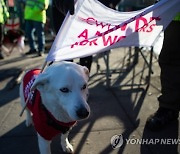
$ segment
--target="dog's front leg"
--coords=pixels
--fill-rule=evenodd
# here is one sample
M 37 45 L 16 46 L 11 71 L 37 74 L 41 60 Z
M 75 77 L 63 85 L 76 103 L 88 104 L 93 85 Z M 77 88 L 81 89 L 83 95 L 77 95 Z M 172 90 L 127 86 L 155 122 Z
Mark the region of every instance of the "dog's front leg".
M 73 153 L 73 146 L 69 143 L 68 138 L 69 132 L 68 132 L 64 134 L 61 134 L 61 145 L 64 152 L 69 153 Z
M 26 126 L 29 127 L 32 123 L 33 125 L 33 122 L 31 114 L 29 110 L 30 109 L 26 109 Z
M 51 154 L 50 145 L 51 141 L 46 140 L 38 134 L 38 142 L 39 146 L 40 154 Z

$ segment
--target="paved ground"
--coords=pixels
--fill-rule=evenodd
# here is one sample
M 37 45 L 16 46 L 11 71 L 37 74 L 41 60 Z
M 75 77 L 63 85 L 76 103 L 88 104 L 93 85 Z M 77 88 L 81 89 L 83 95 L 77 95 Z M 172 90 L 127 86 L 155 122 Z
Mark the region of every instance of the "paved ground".
M 159 69 L 156 58 L 153 58 L 153 66 L 152 64 L 153 73 L 149 84 L 146 82 L 147 80 L 148 69 L 141 55 L 137 56 L 133 56 L 131 52 L 129 52 L 128 48 L 122 48 L 111 51 L 110 55 L 110 68 L 112 73 L 111 80 L 111 85 L 108 89 L 106 85 L 105 66 L 103 58 L 99 56 L 98 65 L 94 60 L 91 72 L 91 77 L 89 83 L 90 95 L 89 102 L 91 109 L 91 115 L 89 119 L 78 123 L 78 124 L 72 131 L 69 136 L 74 148 L 76 154 L 117 154 L 115 153 L 126 154 L 177 154 L 180 150 L 180 145 L 171 142 L 178 141 L 179 135 L 179 122 L 177 121 L 173 123 L 163 131 L 154 133 L 146 129 L 145 124 L 147 117 L 155 111 L 156 111 L 158 104 L 156 99 L 160 92 Z M 35 67 L 41 67 L 44 61 L 44 57 L 28 56 L 25 57 L 20 55 L 19 51 L 14 51 L 10 57 L 0 61 L 0 145 L 0 154 L 10 154 L 14 153 L 19 154 L 38 154 L 37 138 L 33 127 L 26 128 L 24 123 L 25 115 L 19 117 L 21 109 L 19 101 L 20 101 L 18 91 L 19 85 L 14 83 L 17 77 L 22 70 L 26 70 Z M 123 140 L 121 140 L 122 146 L 113 150 L 110 142 L 112 137 L 121 134 L 123 136 Z M 52 141 L 52 153 L 54 154 L 63 153 L 59 143 L 60 143 L 59 136 Z M 144 52 L 147 59 L 149 58 L 149 52 Z M 100 69 L 97 73 L 97 66 L 101 66 Z M 26 52 L 28 49 L 26 46 Z

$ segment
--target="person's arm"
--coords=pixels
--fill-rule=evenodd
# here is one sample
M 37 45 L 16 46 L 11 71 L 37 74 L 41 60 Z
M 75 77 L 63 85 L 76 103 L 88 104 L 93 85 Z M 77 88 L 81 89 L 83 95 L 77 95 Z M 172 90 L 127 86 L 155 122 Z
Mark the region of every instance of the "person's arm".
M 43 11 L 43 10 L 47 10 L 49 5 L 49 0 L 38 0 L 40 1 L 36 1 L 37 8 L 38 6 L 39 8 L 39 9 Z

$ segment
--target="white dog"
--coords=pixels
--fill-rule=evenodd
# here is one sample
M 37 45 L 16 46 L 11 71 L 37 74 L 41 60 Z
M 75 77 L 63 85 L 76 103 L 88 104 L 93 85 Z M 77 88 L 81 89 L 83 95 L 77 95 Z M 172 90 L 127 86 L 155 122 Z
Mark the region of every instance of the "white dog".
M 88 117 L 90 113 L 90 109 L 87 103 L 88 91 L 87 85 L 89 74 L 89 72 L 87 68 L 71 62 L 61 62 L 57 64 L 53 64 L 46 69 L 42 74 L 39 69 L 35 69 L 27 72 L 24 77 L 20 87 L 20 94 L 22 107 L 29 96 L 27 104 L 26 113 L 26 125 L 29 126 L 33 123 L 38 135 L 38 139 L 39 149 L 41 154 L 50 154 L 50 143 L 53 137 L 60 133 L 61 133 L 61 144 L 64 152 L 73 153 L 73 146 L 69 143 L 68 138 L 69 131 L 74 124 L 79 120 L 84 119 Z M 32 118 L 30 117 L 32 113 Z

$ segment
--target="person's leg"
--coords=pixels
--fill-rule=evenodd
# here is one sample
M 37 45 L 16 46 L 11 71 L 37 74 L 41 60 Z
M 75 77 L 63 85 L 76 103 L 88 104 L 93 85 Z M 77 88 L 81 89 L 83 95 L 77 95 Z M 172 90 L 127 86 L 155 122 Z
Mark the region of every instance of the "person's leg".
M 89 57 L 80 58 L 80 65 L 85 66 L 89 69 L 89 72 L 91 70 L 91 66 L 93 58 L 92 56 L 87 56 Z
M 28 39 L 29 44 L 30 48 L 30 50 L 27 54 L 35 53 L 36 51 L 35 42 L 34 38 L 35 40 L 34 36 L 34 32 L 33 29 L 34 29 L 33 25 L 33 21 L 31 20 L 26 20 L 25 23 L 25 32 Z
M 178 119 L 180 107 L 180 88 L 179 90 L 180 84 L 180 52 L 179 40 L 180 32 L 179 25 L 180 27 L 180 22 L 176 22 L 172 21 L 165 31 L 164 41 L 162 50 L 159 57 L 159 63 L 161 70 L 160 78 L 161 82 L 161 95 L 158 99 L 159 103 L 159 107 L 156 113 L 150 116 L 147 121 L 147 127 L 152 130 L 161 130 L 165 126 L 171 122 Z
M 3 59 L 4 58 L 2 54 L 2 50 L 3 36 L 4 36 L 3 31 L 3 25 L 4 24 L 0 23 L 0 59 Z
M 170 65 L 164 66 L 165 65 L 161 66 L 161 74 L 160 78 L 161 82 L 161 91 L 162 93 L 158 99 L 159 103 L 159 106 L 162 107 L 174 110 L 180 110 L 180 76 L 180 65 L 172 66 Z
M 56 3 L 59 3 L 59 0 L 53 0 L 52 5 L 52 13 L 53 21 L 52 19 L 54 28 L 56 34 L 57 34 L 63 22 L 65 17 L 60 11 L 59 9 L 58 11 L 58 4 Z
M 44 24 L 45 23 L 39 22 L 34 21 L 34 25 L 36 30 L 36 32 L 38 39 L 38 53 L 40 57 L 44 52 L 45 50 L 45 39 L 44 28 Z
M 165 37 L 162 51 L 159 57 L 159 63 L 161 70 L 161 74 L 160 78 L 161 82 L 161 91 L 162 95 L 158 98 L 160 105 L 160 107 L 163 107 L 175 110 L 180 110 L 180 63 L 180 48 L 179 43 L 180 31 L 179 26 L 180 28 L 180 22 L 174 21 L 168 26 L 168 27 L 165 32 Z

